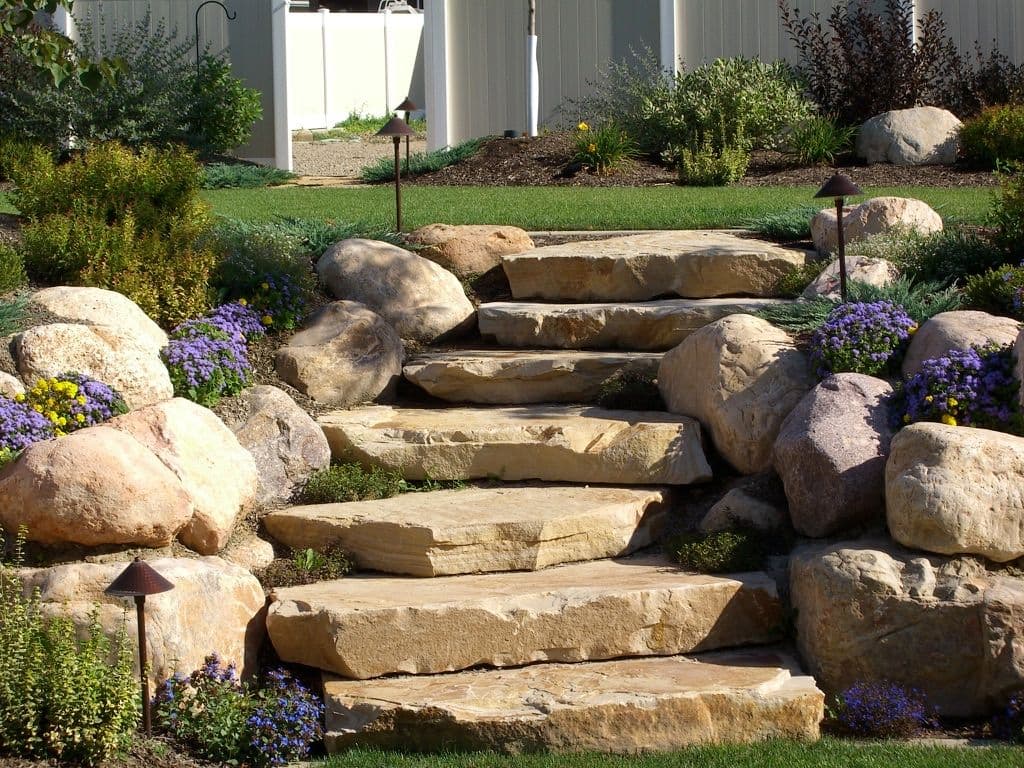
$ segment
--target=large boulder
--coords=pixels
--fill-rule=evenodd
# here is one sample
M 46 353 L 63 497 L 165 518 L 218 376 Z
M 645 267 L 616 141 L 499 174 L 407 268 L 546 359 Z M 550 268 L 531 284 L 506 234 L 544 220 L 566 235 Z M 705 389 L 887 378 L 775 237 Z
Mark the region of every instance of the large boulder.
M 495 225 L 464 225 L 432 224 L 417 229 L 406 237 L 411 244 L 423 246 L 416 252 L 421 256 L 431 260 L 457 275 L 464 276 L 483 273 L 501 265 L 503 256 L 525 252 L 534 249 L 535 245 L 526 231 L 518 227 Z
M 216 652 L 225 663 L 236 663 L 242 675 L 254 674 L 264 633 L 264 594 L 259 581 L 244 569 L 213 556 L 199 559 L 157 559 L 148 563 L 175 586 L 173 590 L 148 597 L 146 601 L 146 632 L 151 683 L 159 682 L 178 672 L 186 675 L 202 666 L 204 657 Z M 103 591 L 127 564 L 122 563 L 77 563 L 23 571 L 22 576 L 26 590 L 39 589 L 44 615 L 68 615 L 82 632 L 90 625 L 92 611 L 97 610 L 102 630 L 113 639 L 124 629 L 130 646 L 137 653 L 136 613 L 128 599 L 109 596 Z
M 145 446 L 132 436 L 104 424 L 75 432 L 65 437 L 34 443 L 26 448 L 20 458 L 0 472 L 0 525 L 9 532 L 25 526 L 29 540 L 47 544 L 167 546 L 194 514 L 193 502 L 174 473 Z
M 109 327 L 123 332 L 141 345 L 157 354 L 167 344 L 168 336 L 138 305 L 122 294 L 114 291 L 91 287 L 65 286 L 56 286 L 39 290 L 29 298 L 27 309 L 45 312 L 52 317 L 67 323 Z
M 783 423 L 774 445 L 774 465 L 784 485 L 794 528 L 803 535 L 815 537 L 828 536 L 851 526 L 866 523 L 882 514 L 885 466 L 892 434 L 889 422 L 887 398 L 892 395 L 892 387 L 885 381 L 857 373 L 842 373 L 826 379 L 809 392 L 791 412 Z
M 979 311 L 961 311 L 942 312 L 925 321 L 914 335 L 905 355 L 902 370 L 904 377 L 909 379 L 921 370 L 922 365 L 926 360 L 943 357 L 953 350 L 965 350 L 974 345 L 986 345 L 992 343 L 1003 345 L 1014 344 L 1019 334 L 1020 323 L 1014 319 L 992 315 Z
M 884 259 L 860 255 L 853 255 L 846 258 L 847 275 L 848 281 L 855 281 L 878 287 L 884 287 L 892 283 L 899 276 L 899 270 L 893 263 Z M 837 257 L 808 285 L 802 294 L 803 298 L 812 299 L 820 297 L 838 299 L 841 295 L 841 284 L 839 262 Z
M 886 162 L 902 166 L 943 164 L 950 165 L 956 162 L 959 149 L 959 133 L 962 123 L 955 115 L 947 110 L 930 106 L 889 111 L 871 118 L 861 126 L 856 143 L 856 153 L 869 164 Z
M 475 321 L 475 311 L 458 279 L 436 263 L 389 243 L 353 238 L 334 244 L 321 257 L 316 266 L 318 275 L 335 297 L 362 303 L 381 316 L 396 329 L 401 337 L 427 343 L 471 330 Z
M 985 716 L 1004 704 L 1011 694 L 1024 687 L 1024 580 L 999 571 L 989 571 L 978 560 L 929 557 L 902 549 L 887 540 L 830 544 L 797 551 L 790 559 L 791 601 L 795 610 L 798 646 L 810 672 L 827 693 L 838 693 L 854 683 L 887 679 L 919 690 L 943 715 L 961 717 Z
M 738 314 L 714 322 L 694 333 L 664 356 L 658 371 L 658 386 L 670 412 L 695 417 L 707 429 L 716 448 L 736 469 L 747 475 L 771 468 L 773 444 L 783 420 L 814 384 L 807 359 L 785 332 L 754 316 Z
M 369 401 L 393 399 L 402 368 L 403 346 L 398 334 L 380 316 L 361 304 L 351 301 L 336 301 L 322 308 L 310 318 L 305 329 L 294 335 L 277 351 L 275 359 L 277 372 L 281 379 L 315 400 L 334 406 L 347 406 Z
M 150 407 L 134 411 L 109 421 L 110 427 L 128 434 L 151 451 L 178 479 L 194 510 L 193 515 L 179 534 L 182 543 L 200 553 L 210 555 L 220 550 L 229 538 L 239 515 L 254 504 L 257 486 L 257 469 L 252 455 L 240 445 L 235 436 L 212 411 L 182 398 L 175 398 Z
M 52 377 L 71 371 L 88 375 L 114 388 L 131 408 L 138 408 L 168 399 L 173 396 L 173 388 L 167 368 L 151 345 L 137 340 L 134 334 L 119 328 L 66 323 L 57 323 L 30 328 L 14 338 L 15 358 L 19 373 L 27 383 L 33 384 L 39 379 Z
M 23 394 L 27 391 L 24 385 L 18 378 L 7 372 L 0 371 L 0 396 L 9 398 L 13 398 L 19 394 Z
M 924 235 L 943 230 L 943 222 L 938 213 L 922 201 L 911 198 L 891 197 L 876 197 L 855 206 L 846 206 L 843 215 L 845 242 L 850 243 L 864 240 L 875 235 L 901 231 L 913 231 Z M 812 240 L 820 255 L 830 255 L 836 251 L 838 241 L 836 208 L 825 208 L 814 216 L 811 222 Z
M 886 471 L 886 510 L 889 529 L 894 539 L 907 546 L 941 554 L 977 554 L 998 562 L 1006 562 L 1024 556 L 1024 438 L 988 430 L 920 422 L 905 428 L 893 439 Z
M 709 533 L 734 530 L 738 528 L 752 529 L 766 533 L 770 533 L 784 529 L 788 522 L 788 518 L 785 509 L 773 502 L 754 495 L 748 489 L 737 487 L 731 489 L 709 509 L 698 525 L 700 532 Z
M 253 456 L 258 475 L 257 502 L 262 505 L 275 505 L 288 502 L 297 488 L 302 486 L 312 473 L 329 465 L 331 456 L 328 442 L 319 426 L 287 393 L 273 386 L 257 386 L 243 391 L 238 399 L 244 410 L 226 418 L 226 423 L 242 446 Z

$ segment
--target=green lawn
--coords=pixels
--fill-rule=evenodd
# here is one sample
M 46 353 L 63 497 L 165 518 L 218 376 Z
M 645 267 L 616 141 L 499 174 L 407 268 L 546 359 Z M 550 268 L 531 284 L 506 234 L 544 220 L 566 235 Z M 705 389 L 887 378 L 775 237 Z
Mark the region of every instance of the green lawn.
M 809 203 L 815 190 L 809 187 L 737 188 L 685 188 L 672 186 L 643 188 L 464 187 L 403 187 L 404 228 L 408 230 L 433 222 L 510 224 L 533 230 L 671 229 L 737 227 L 760 215 Z M 322 188 L 289 186 L 273 188 L 208 190 L 203 193 L 218 214 L 245 219 L 263 220 L 284 216 L 365 223 L 377 227 L 394 227 L 394 187 L 386 186 Z M 918 197 L 936 208 L 945 219 L 981 223 L 992 202 L 994 191 L 986 188 L 909 188 L 871 189 L 869 194 Z M 6 197 L 0 194 L 0 212 L 14 211 Z
M 962 748 L 914 746 L 898 743 L 883 743 L 864 745 L 833 739 L 825 739 L 813 745 L 779 741 L 747 746 L 697 747 L 676 752 L 634 756 L 616 756 L 597 754 L 504 756 L 491 753 L 474 753 L 418 756 L 367 750 L 355 750 L 330 758 L 323 764 L 329 768 L 812 768 L 991 768 L 1020 768 L 1024 763 L 1024 747 Z

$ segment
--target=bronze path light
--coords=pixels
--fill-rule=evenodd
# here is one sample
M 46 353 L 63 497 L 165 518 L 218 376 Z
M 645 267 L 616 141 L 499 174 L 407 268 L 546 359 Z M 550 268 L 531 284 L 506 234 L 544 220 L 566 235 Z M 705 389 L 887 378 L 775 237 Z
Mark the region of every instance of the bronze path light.
M 411 112 L 418 109 L 417 105 L 407 96 L 396 108 L 396 111 L 404 111 L 405 115 L 405 122 L 409 124 Z M 406 135 L 405 139 L 406 157 L 405 171 L 408 176 L 410 169 L 410 135 Z
M 146 673 L 147 659 L 147 646 L 145 624 L 145 599 L 147 595 L 157 594 L 172 590 L 175 586 L 138 557 L 106 588 L 105 593 L 112 596 L 133 597 L 136 605 L 139 649 L 139 662 L 143 719 L 143 726 L 147 735 L 151 735 L 151 714 L 148 677 Z
M 401 138 L 411 136 L 413 132 L 406 122 L 396 115 L 391 118 L 375 135 L 392 137 L 394 142 L 394 162 L 396 197 L 396 232 L 402 232 L 401 196 L 400 153 Z
M 833 198 L 837 209 L 837 236 L 841 299 L 842 303 L 847 303 L 847 274 L 845 256 L 845 241 L 843 215 L 844 201 L 845 196 L 853 196 L 862 194 L 862 190 L 847 176 L 841 173 L 835 173 L 821 188 L 816 194 L 814 198 Z

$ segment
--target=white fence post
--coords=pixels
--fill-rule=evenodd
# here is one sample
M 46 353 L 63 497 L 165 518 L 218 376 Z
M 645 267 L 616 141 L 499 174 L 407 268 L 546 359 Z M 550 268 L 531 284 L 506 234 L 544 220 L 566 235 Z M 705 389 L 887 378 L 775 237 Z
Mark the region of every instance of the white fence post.
M 333 90 L 332 66 L 330 60 L 330 51 L 328 21 L 330 14 L 330 9 L 320 8 L 319 13 L 321 25 L 322 78 L 323 86 L 324 124 L 328 129 L 332 126 L 331 94 Z
M 289 13 L 289 0 L 270 0 L 271 14 L 274 104 L 274 127 L 275 167 L 290 171 L 293 167 L 292 154 L 292 140 L 290 126 L 288 92 L 288 78 L 287 33 Z

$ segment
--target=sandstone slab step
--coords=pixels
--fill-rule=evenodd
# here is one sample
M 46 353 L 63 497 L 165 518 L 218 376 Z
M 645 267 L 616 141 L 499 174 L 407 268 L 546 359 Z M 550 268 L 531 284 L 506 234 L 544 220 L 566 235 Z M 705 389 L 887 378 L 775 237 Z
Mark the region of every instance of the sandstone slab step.
M 579 563 L 538 571 L 417 579 L 386 577 L 354 577 L 273 591 L 267 619 L 268 633 L 280 658 L 360 680 L 393 673 L 430 674 L 484 665 L 502 667 L 541 661 L 570 662 L 631 656 L 667 655 L 770 642 L 780 637 L 782 612 L 775 582 L 762 572 L 723 577 L 686 573 L 660 556 Z
M 669 494 L 668 489 L 564 486 L 502 486 L 410 494 L 383 500 L 303 506 L 272 512 L 261 518 L 269 533 L 281 542 L 295 549 L 316 548 L 336 543 L 352 554 L 361 568 L 424 577 L 481 572 L 534 570 L 557 564 L 624 555 L 653 543 L 662 530 Z
M 597 352 L 533 350 L 479 350 L 435 353 L 417 357 L 404 366 L 403 376 L 430 394 L 450 402 L 490 404 L 519 404 L 553 402 L 590 403 L 598 399 L 603 384 L 618 373 L 638 373 L 655 378 L 662 354 L 640 352 Z
M 494 302 L 481 305 L 478 310 L 478 322 L 481 335 L 495 340 L 497 344 L 510 347 L 534 347 L 554 349 L 614 349 L 663 351 L 673 348 L 689 335 L 704 326 L 729 315 L 740 313 L 753 313 L 767 306 L 789 302 L 789 300 L 756 298 L 684 299 L 629 303 L 559 304 L 517 302 Z
M 502 262 L 514 299 L 535 298 L 570 301 L 642 301 L 673 294 L 683 298 L 705 298 L 734 295 L 777 296 L 776 286 L 780 278 L 804 265 L 810 252 L 721 231 L 696 230 L 652 232 L 598 240 L 570 242 L 503 257 Z
M 507 481 L 526 480 L 640 485 L 645 484 L 685 484 L 709 480 L 712 472 L 701 447 L 700 427 L 694 419 L 660 412 L 620 411 L 568 406 L 532 406 L 497 408 L 408 409 L 378 406 L 325 414 L 318 419 L 337 459 L 398 471 L 407 479 L 466 479 L 494 477 Z
M 491 749 L 511 753 L 546 751 L 564 752 L 591 751 L 630 753 L 678 749 L 691 744 L 756 742 L 771 739 L 817 740 L 825 701 L 812 678 L 801 674 L 794 658 L 774 648 L 748 651 L 622 660 L 580 664 L 546 664 L 508 670 L 473 671 L 430 677 L 402 677 L 363 682 L 325 678 L 326 738 L 328 753 L 355 746 L 427 751 Z

